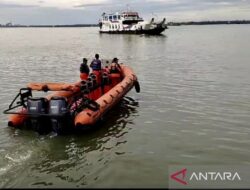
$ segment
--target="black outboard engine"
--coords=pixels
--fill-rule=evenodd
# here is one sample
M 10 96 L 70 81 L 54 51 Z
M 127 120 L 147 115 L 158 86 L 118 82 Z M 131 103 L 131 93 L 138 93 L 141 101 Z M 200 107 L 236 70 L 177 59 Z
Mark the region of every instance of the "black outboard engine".
M 29 116 L 30 119 L 29 120 L 31 127 L 40 134 L 45 134 L 50 132 L 51 128 L 49 124 L 48 118 L 44 115 L 48 113 L 47 112 L 48 103 L 47 99 L 43 98 L 37 98 L 29 97 L 27 101 L 27 109 Z
M 52 125 L 52 129 L 58 134 L 65 134 L 69 131 L 69 127 L 72 123 L 71 122 L 70 112 L 68 107 L 68 103 L 64 97 L 52 97 L 49 103 L 49 112 L 51 120 Z

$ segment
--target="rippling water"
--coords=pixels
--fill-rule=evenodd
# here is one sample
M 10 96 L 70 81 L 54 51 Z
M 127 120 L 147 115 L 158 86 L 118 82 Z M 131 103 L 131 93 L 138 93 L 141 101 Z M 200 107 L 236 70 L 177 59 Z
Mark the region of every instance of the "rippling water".
M 92 58 L 96 52 L 103 58 L 119 57 L 120 61 L 131 66 L 138 76 L 141 86 L 141 94 L 136 94 L 134 89 L 127 94 L 138 102 L 138 106 L 120 104 L 106 116 L 105 122 L 96 130 L 80 135 L 56 136 L 52 134 L 41 136 L 32 131 L 16 130 L 7 127 L 7 115 L 0 114 L 0 187 L 168 187 L 168 166 L 175 164 L 187 165 L 194 164 L 250 164 L 250 116 L 250 56 L 249 52 L 250 46 L 250 25 L 223 25 L 219 26 L 191 26 L 171 27 L 161 36 L 111 35 L 99 35 L 97 28 L 38 28 L 0 29 L 0 70 L 1 74 L 0 87 L 0 110 L 4 110 L 8 105 L 20 88 L 25 86 L 29 82 L 75 82 L 79 77 L 79 65 L 83 57 Z

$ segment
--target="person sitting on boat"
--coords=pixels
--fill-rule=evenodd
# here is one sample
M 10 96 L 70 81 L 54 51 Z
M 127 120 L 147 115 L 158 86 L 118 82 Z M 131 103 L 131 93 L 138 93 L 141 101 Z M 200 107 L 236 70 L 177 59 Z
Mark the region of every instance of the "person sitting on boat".
M 118 62 L 119 59 L 115 57 L 112 61 L 110 68 L 110 73 L 121 73 L 121 67 Z
M 89 71 L 89 66 L 87 64 L 87 59 L 85 58 L 83 58 L 83 61 L 80 66 L 80 76 L 81 80 L 86 80 L 88 77 L 90 70 Z
M 99 54 L 96 54 L 95 57 L 95 59 L 91 62 L 90 67 L 91 67 L 93 71 L 100 71 L 102 68 L 101 61 L 99 59 Z
M 111 86 L 113 87 L 119 83 L 122 79 L 122 69 L 118 62 L 119 59 L 115 57 L 112 61 L 112 62 L 109 68 L 109 71 L 111 79 L 110 82 L 111 80 Z

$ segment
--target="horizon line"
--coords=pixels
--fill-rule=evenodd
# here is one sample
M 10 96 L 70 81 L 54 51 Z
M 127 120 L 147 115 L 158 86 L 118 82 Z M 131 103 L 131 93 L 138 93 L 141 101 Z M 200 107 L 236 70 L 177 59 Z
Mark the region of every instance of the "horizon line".
M 96 26 L 100 25 L 96 23 L 80 24 L 12 24 L 12 22 L 9 22 L 5 24 L 1 24 L 0 22 L 0 27 L 44 27 L 48 26 L 53 27 L 60 27 L 73 26 L 77 27 L 86 26 Z M 250 23 L 250 20 L 240 19 L 242 20 L 236 19 L 238 20 L 211 20 L 193 21 L 170 21 L 166 23 L 167 25 L 170 24 L 177 24 L 200 23 L 233 23 Z

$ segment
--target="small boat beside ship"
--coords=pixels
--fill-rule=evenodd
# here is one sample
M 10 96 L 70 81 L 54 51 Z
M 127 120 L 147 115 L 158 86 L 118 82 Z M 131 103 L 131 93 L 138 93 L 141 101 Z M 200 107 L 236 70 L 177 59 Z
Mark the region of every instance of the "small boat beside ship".
M 139 34 L 158 35 L 162 33 L 162 32 L 168 28 L 166 24 L 165 23 L 166 19 L 164 18 L 163 20 L 156 22 L 154 18 L 153 18 L 149 21 L 144 21 L 144 19 L 139 16 L 138 12 L 125 11 L 127 12 L 118 13 L 120 12 L 118 12 L 110 14 L 103 13 L 101 18 L 99 21 L 100 33 L 122 34 Z
M 6 114 L 10 114 L 8 125 L 17 128 L 27 127 L 36 131 L 40 134 L 45 134 L 53 131 L 59 134 L 64 134 L 72 130 L 77 129 L 83 130 L 91 128 L 111 109 L 134 87 L 138 93 L 140 89 L 137 77 L 133 71 L 129 66 L 120 65 L 120 71 L 117 73 L 110 72 L 110 68 L 108 67 L 100 71 L 94 71 L 88 75 L 85 79 L 72 84 L 64 83 L 29 83 L 26 87 L 21 89 L 9 106 L 9 108 L 3 112 Z M 46 92 L 50 91 L 54 91 L 54 92 L 43 97 L 33 97 L 33 91 L 42 91 Z

